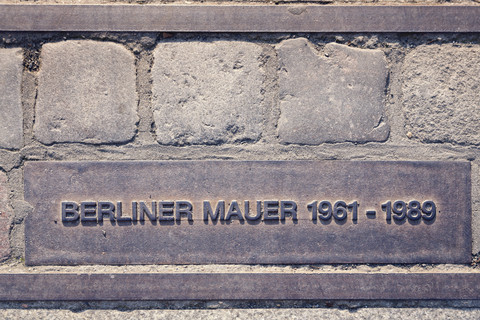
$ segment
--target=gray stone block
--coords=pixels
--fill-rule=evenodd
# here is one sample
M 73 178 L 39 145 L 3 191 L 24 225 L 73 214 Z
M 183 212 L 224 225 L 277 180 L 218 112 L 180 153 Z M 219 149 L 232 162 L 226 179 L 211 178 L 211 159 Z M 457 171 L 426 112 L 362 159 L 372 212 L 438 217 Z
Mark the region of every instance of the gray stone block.
M 478 77 L 480 73 L 480 45 L 471 45 L 435 44 L 433 45 L 422 45 L 411 51 L 404 60 L 402 85 L 403 101 L 406 123 L 406 130 L 411 132 L 413 136 L 423 142 L 444 142 L 479 145 L 480 141 L 480 87 Z
M 379 50 L 368 50 L 353 48 L 343 45 L 332 43 L 327 44 L 321 54 L 304 38 L 284 40 L 277 48 L 281 68 L 279 72 L 279 85 L 280 109 L 281 113 L 278 124 L 278 134 L 281 142 L 286 143 L 309 144 L 314 145 L 327 142 L 341 142 L 348 141 L 362 143 L 370 141 L 385 141 L 389 134 L 389 127 L 384 120 L 384 103 L 387 74 L 386 61 L 383 53 Z
M 8 204 L 8 197 L 10 188 L 9 188 L 6 174 L 0 171 L 0 261 L 5 260 L 10 254 L 9 232 L 10 230 L 10 219 L 11 213 L 10 208 Z
M 34 131 L 35 137 L 41 142 L 47 144 L 58 142 L 109 143 L 125 142 L 133 138 L 135 134 L 138 117 L 136 111 L 137 102 L 135 62 L 133 54 L 119 44 L 86 40 L 70 40 L 62 42 L 46 44 L 42 47 Z
M 17 149 L 23 147 L 23 114 L 21 98 L 22 63 L 23 57 L 22 50 L 17 48 L 11 49 L 0 49 L 0 138 L 0 148 Z
M 251 43 L 236 41 L 222 41 L 204 42 L 190 41 L 159 43 L 154 53 L 153 80 L 153 90 L 154 118 L 156 126 L 157 141 L 162 144 L 211 144 L 258 140 L 262 133 L 265 109 L 263 101 L 262 86 L 264 74 L 260 66 L 261 46 Z

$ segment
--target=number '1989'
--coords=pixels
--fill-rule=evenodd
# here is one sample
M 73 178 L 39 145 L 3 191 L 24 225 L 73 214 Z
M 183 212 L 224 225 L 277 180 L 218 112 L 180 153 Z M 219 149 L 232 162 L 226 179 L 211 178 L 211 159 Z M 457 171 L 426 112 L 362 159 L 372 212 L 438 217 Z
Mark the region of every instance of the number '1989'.
M 422 219 L 427 221 L 431 221 L 435 219 L 436 215 L 436 206 L 434 202 L 430 200 L 424 201 L 422 204 L 418 201 L 414 200 L 407 202 L 400 200 L 393 202 L 389 201 L 381 205 L 382 210 L 386 212 L 386 220 L 390 222 L 392 218 L 397 221 L 401 221 L 408 218 L 409 220 L 414 221 Z

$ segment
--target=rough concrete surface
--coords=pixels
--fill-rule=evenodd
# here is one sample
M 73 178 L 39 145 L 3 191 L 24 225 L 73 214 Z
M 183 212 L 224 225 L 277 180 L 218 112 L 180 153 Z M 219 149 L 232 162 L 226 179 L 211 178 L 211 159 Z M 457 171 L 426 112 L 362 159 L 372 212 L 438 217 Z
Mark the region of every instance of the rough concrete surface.
M 138 117 L 136 113 L 137 99 L 135 88 L 135 63 L 133 54 L 119 44 L 86 40 L 71 40 L 54 43 L 47 43 L 42 47 L 40 56 L 41 66 L 38 83 L 38 95 L 36 104 L 34 134 L 39 141 L 46 144 L 61 142 L 107 143 L 124 142 L 132 139 L 136 131 L 136 124 Z
M 448 2 L 445 0 L 292 0 L 211 0 L 207 2 L 203 0 L 20 0 L 22 3 L 61 4 L 110 4 L 114 3 L 151 4 L 168 4 L 173 3 L 184 4 L 201 3 L 202 5 L 210 3 L 216 4 L 221 3 L 232 4 L 280 4 L 285 3 L 290 5 L 294 3 L 302 4 L 304 3 L 325 5 L 326 4 L 352 4 L 356 5 L 369 4 L 382 4 L 386 5 L 411 4 L 423 4 L 427 5 L 442 4 L 453 4 L 478 5 L 478 0 L 448 0 Z M 0 3 L 18 3 L 19 0 L 0 0 Z
M 327 142 L 340 142 L 347 141 L 364 143 L 370 141 L 383 141 L 387 139 L 389 132 L 389 127 L 384 120 L 384 104 L 387 75 L 386 61 L 383 53 L 379 50 L 364 50 L 333 43 L 327 44 L 322 52 L 318 52 L 308 40 L 303 38 L 284 40 L 278 47 L 278 52 L 280 64 L 279 78 L 281 114 L 278 125 L 278 132 L 280 140 L 285 143 L 316 144 Z
M 478 78 L 480 71 L 480 46 L 476 45 L 442 44 L 444 45 L 432 44 L 419 46 L 408 53 L 405 59 L 403 73 L 403 100 L 406 122 L 406 130 L 412 133 L 413 137 L 425 142 L 440 142 L 480 145 L 480 85 Z
M 8 203 L 8 198 L 9 190 L 6 173 L 0 172 L 0 261 L 4 260 L 9 257 L 10 251 L 10 243 L 9 238 L 10 222 L 11 210 Z
M 17 149 L 23 147 L 23 114 L 21 98 L 21 89 L 23 53 L 21 49 L 16 48 L 10 49 L 0 49 L 0 137 L 0 148 Z
M 476 273 L 480 273 L 480 268 L 472 268 L 468 265 L 450 264 L 364 264 L 341 264 L 285 265 L 235 264 L 226 264 L 172 265 L 168 264 L 144 265 L 92 265 L 58 266 L 53 265 L 35 266 L 25 266 L 23 262 L 19 260 L 10 260 L 0 265 L 0 273 L 8 273 L 31 274 L 40 273 L 44 274 L 53 273 L 118 273 L 122 274 L 131 273 L 205 273 L 209 274 L 214 273 L 262 273 L 309 274 L 332 273 L 464 273 L 469 272 Z
M 221 41 L 203 42 L 191 41 L 189 42 L 171 42 L 159 43 L 154 52 L 154 64 L 152 72 L 153 82 L 153 102 L 157 141 L 162 144 L 213 144 L 229 142 L 256 141 L 262 133 L 265 109 L 262 94 L 263 71 L 260 67 L 260 57 L 262 49 L 259 45 L 240 41 Z
M 422 319 L 426 320 L 430 319 L 434 320 L 451 319 L 476 320 L 480 317 L 480 309 L 475 308 L 471 309 L 425 308 L 405 308 L 401 309 L 389 308 L 331 309 L 324 308 L 318 309 L 296 308 L 287 308 L 283 309 L 232 309 L 210 310 L 129 310 L 124 311 L 116 310 L 87 310 L 79 312 L 68 310 L 30 309 L 25 310 L 13 309 L 0 310 L 0 316 L 4 319 L 30 319 L 34 318 L 51 319 L 110 319 L 114 318 L 129 319 L 192 319 L 201 320 L 232 319 L 306 319 L 354 320 L 365 319 L 415 320 Z
M 471 192 L 472 200 L 472 235 L 480 235 L 480 166 L 478 161 L 473 161 L 471 168 L 472 174 L 471 178 L 472 182 L 472 188 Z M 473 236 L 472 243 L 472 253 L 476 254 L 480 253 L 480 238 L 476 236 Z

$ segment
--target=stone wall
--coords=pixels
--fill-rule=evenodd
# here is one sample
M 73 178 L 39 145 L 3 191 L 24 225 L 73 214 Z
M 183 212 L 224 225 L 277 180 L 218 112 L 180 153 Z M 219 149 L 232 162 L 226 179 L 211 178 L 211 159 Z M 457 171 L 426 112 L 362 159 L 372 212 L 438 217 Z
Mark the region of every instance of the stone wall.
M 477 34 L 217 34 L 122 33 L 0 33 L 0 255 L 3 261 L 0 270 L 4 272 L 42 272 L 115 271 L 216 270 L 247 269 L 251 271 L 334 270 L 368 271 L 451 270 L 474 273 L 480 246 L 480 94 L 478 76 L 480 72 L 480 41 Z M 471 266 L 431 265 L 242 266 L 24 267 L 24 219 L 33 209 L 23 198 L 23 166 L 27 161 L 90 160 L 169 160 L 173 159 L 276 160 L 468 160 L 472 165 L 473 250 Z M 453 300 L 434 302 L 367 302 L 339 301 L 257 302 L 85 303 L 3 303 L 0 312 L 4 317 L 74 317 L 77 311 L 81 317 L 139 316 L 212 318 L 231 317 L 293 317 L 366 318 L 388 316 L 405 319 L 451 317 L 478 319 L 478 301 L 457 302 Z M 235 308 L 231 310 L 168 311 L 175 309 Z M 392 307 L 417 307 L 412 310 Z

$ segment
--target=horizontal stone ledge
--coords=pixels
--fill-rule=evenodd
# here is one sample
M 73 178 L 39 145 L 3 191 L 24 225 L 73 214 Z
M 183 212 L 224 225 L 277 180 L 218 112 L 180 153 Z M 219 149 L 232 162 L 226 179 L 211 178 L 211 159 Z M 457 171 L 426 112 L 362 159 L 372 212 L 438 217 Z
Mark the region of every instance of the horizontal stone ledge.
M 480 32 L 480 6 L 419 6 L 415 5 L 395 6 L 366 6 L 270 5 L 58 5 L 39 5 L 1 4 L 0 9 L 0 31 L 145 31 L 196 32 Z
M 355 299 L 368 300 L 372 299 L 391 300 L 428 299 L 480 299 L 480 273 L 320 273 L 314 274 L 300 273 L 294 274 L 272 273 L 268 274 L 256 273 L 184 273 L 168 274 L 164 273 L 148 274 L 122 274 L 106 273 L 104 274 L 0 274 L 0 300 L 5 301 L 54 300 L 59 301 L 110 300 L 228 300 L 324 299 L 343 300 Z

